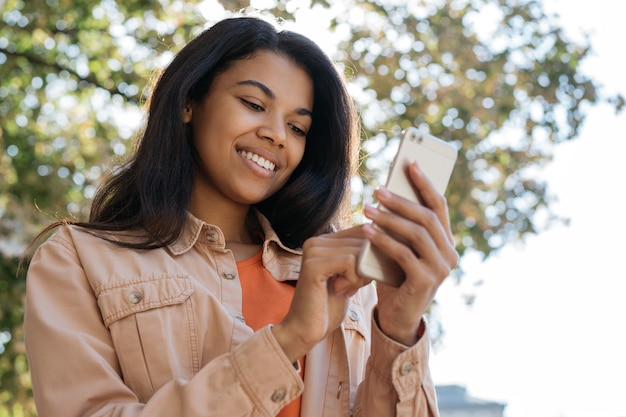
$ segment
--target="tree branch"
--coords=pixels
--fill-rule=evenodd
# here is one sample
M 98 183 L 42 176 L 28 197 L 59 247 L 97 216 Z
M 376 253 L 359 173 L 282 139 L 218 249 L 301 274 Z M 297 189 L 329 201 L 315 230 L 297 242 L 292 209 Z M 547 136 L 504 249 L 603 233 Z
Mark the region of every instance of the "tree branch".
M 58 72 L 66 71 L 73 77 L 77 79 L 88 83 L 96 87 L 107 91 L 112 95 L 118 94 L 126 99 L 129 103 L 137 104 L 138 102 L 137 98 L 127 96 L 121 91 L 117 87 L 111 88 L 104 85 L 94 76 L 91 74 L 85 77 L 79 75 L 76 71 L 55 62 L 49 62 L 34 54 L 26 52 L 13 52 L 1 47 L 0 52 L 6 55 L 10 58 L 16 59 L 23 58 L 27 60 L 35 66 L 45 67 L 50 68 Z

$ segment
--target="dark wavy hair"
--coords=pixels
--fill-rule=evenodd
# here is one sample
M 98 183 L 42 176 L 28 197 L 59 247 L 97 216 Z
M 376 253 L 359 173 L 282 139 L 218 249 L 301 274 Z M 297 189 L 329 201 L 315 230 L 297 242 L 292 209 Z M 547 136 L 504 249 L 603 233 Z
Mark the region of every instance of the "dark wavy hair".
M 300 247 L 308 237 L 331 231 L 336 227 L 347 198 L 358 138 L 358 123 L 352 100 L 347 92 L 344 80 L 326 54 L 313 42 L 300 34 L 278 29 L 267 21 L 252 17 L 240 17 L 222 20 L 193 39 L 179 52 L 158 79 L 148 103 L 148 118 L 137 147 L 127 163 L 103 183 L 95 194 L 88 223 L 75 223 L 92 229 L 122 232 L 141 231 L 142 241 L 117 242 L 125 246 L 146 249 L 166 246 L 178 238 L 185 222 L 193 184 L 193 168 L 195 151 L 183 120 L 183 110 L 189 102 L 200 101 L 205 97 L 216 75 L 227 70 L 235 61 L 244 59 L 261 50 L 271 51 L 288 57 L 308 73 L 314 84 L 314 102 L 312 124 L 307 136 L 303 159 L 283 188 L 255 206 L 268 219 L 283 242 L 289 247 Z

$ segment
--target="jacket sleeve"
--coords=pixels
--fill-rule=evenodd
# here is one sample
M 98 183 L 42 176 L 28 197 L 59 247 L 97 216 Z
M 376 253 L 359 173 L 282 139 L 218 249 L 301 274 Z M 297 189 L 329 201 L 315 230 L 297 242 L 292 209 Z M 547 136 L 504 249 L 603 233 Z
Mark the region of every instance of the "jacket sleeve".
M 380 329 L 375 319 L 372 319 L 371 346 L 371 354 L 367 363 L 365 377 L 358 389 L 355 401 L 354 412 L 354 417 L 381 417 L 386 416 L 409 417 L 439 417 L 436 396 L 428 365 L 429 347 L 428 331 L 424 331 L 423 335 L 414 346 L 407 347 L 396 342 L 387 337 Z
M 120 417 L 143 416 L 157 417 L 162 416 L 272 416 L 302 392 L 303 382 L 280 348 L 267 326 L 231 351 L 211 361 L 189 380 L 173 380 L 160 387 L 146 403 L 141 403 L 136 395 L 124 382 L 117 356 L 108 330 L 104 324 L 95 297 L 70 239 L 64 238 L 57 233 L 39 248 L 33 258 L 28 271 L 25 317 L 25 340 L 36 405 L 40 417 L 116 416 Z

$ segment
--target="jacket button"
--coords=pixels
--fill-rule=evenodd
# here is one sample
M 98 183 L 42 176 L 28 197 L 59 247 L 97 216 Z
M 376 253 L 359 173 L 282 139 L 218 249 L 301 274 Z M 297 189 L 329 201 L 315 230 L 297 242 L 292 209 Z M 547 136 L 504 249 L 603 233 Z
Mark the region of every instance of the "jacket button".
M 130 302 L 134 304 L 137 304 L 142 301 L 143 297 L 143 295 L 140 291 L 134 290 L 129 293 L 127 297 Z
M 350 319 L 355 322 L 359 320 L 360 317 L 357 311 L 353 310 L 350 310 L 349 315 Z
M 209 230 L 206 235 L 207 239 L 211 242 L 216 242 L 219 238 L 217 231 L 213 230 Z
M 233 272 L 225 272 L 222 274 L 224 278 L 228 280 L 232 280 L 236 278 L 236 274 Z
M 400 368 L 400 374 L 403 376 L 405 376 L 409 374 L 412 370 L 413 366 L 412 362 L 408 361 L 407 361 L 403 363 L 402 364 Z
M 285 398 L 286 394 L 286 390 L 281 388 L 279 388 L 274 391 L 271 397 L 271 400 L 276 403 L 281 401 Z

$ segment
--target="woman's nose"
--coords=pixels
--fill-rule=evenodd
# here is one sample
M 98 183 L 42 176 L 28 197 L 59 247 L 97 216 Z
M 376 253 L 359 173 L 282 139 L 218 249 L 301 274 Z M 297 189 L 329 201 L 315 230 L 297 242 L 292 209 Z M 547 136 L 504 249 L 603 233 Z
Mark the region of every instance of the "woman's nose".
M 279 146 L 284 146 L 287 138 L 287 125 L 282 117 L 277 116 L 273 117 L 268 117 L 263 124 L 259 127 L 258 131 L 258 135 L 263 138 L 270 140 L 275 144 Z

